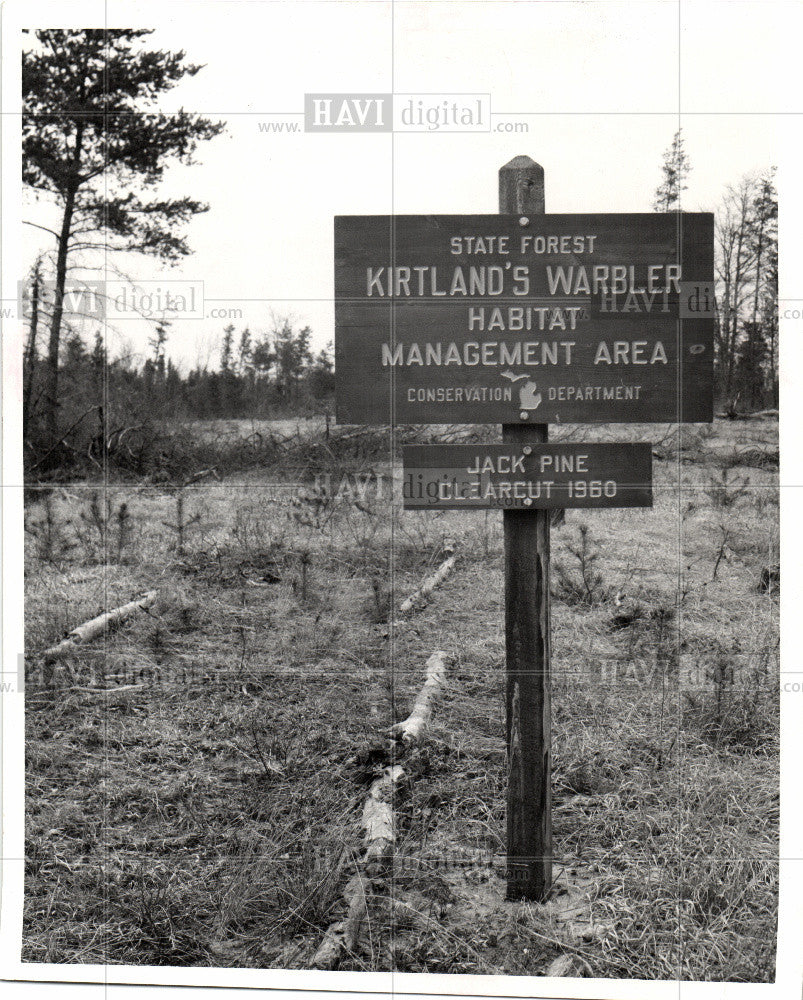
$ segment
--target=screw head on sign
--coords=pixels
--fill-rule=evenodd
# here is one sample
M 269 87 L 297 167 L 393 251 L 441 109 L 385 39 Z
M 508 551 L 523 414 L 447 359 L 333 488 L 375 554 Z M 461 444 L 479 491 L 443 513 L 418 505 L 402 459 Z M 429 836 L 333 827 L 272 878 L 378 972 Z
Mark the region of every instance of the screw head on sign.
M 520 410 L 520 419 L 525 420 L 529 419 L 529 413 L 526 411 L 522 410 L 521 412 Z
M 524 505 L 529 506 L 533 503 L 531 498 L 524 498 L 523 501 Z
M 528 445 L 527 445 L 523 447 L 523 451 L 524 455 L 529 456 L 532 452 L 532 448 Z
M 529 218 L 524 216 L 522 216 L 519 220 L 521 226 L 525 226 L 529 225 Z

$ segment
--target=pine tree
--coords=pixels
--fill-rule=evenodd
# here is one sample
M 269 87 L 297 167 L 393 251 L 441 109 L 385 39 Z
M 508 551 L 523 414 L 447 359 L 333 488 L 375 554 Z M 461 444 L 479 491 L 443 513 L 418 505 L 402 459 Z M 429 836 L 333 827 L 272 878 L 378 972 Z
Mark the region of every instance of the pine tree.
M 252 352 L 252 366 L 257 377 L 264 378 L 268 376 L 276 361 L 276 356 L 268 336 L 263 336 L 255 345 Z
M 759 407 L 764 405 L 764 392 L 768 375 L 774 392 L 776 376 L 777 313 L 771 306 L 777 301 L 778 220 L 778 205 L 773 168 L 757 181 L 757 192 L 754 198 L 750 229 L 750 240 L 755 259 L 754 291 L 752 309 L 752 322 L 745 325 L 746 338 L 757 340 L 744 355 L 755 362 L 758 369 L 750 374 L 750 405 Z
M 230 416 L 232 409 L 236 404 L 237 386 L 237 378 L 235 368 L 235 359 L 234 338 L 235 328 L 233 324 L 225 326 L 221 351 L 219 393 L 219 399 L 220 415 Z
M 764 330 L 760 323 L 749 321 L 744 324 L 744 337 L 738 348 L 736 363 L 736 376 L 739 389 L 739 398 L 743 408 L 756 409 L 763 407 L 766 384 L 766 369 L 769 358 L 769 350 Z
M 241 333 L 238 349 L 238 372 L 241 377 L 248 375 L 251 368 L 253 350 L 250 331 L 247 326 Z
M 106 375 L 106 347 L 103 335 L 99 328 L 95 334 L 92 350 L 90 356 L 90 361 L 92 372 L 92 381 L 95 398 L 101 399 L 103 395 L 104 380 Z
M 38 361 L 37 354 L 37 343 L 41 286 L 41 256 L 36 261 L 32 272 L 31 281 L 29 328 L 28 342 L 26 346 L 24 362 L 23 421 L 23 431 L 24 439 L 28 441 L 28 436 L 35 375 Z
M 296 332 L 289 319 L 285 318 L 274 323 L 273 337 L 276 369 L 277 367 L 277 386 L 281 395 L 286 399 L 297 395 L 297 382 L 304 368 L 312 359 L 310 344 L 312 332 L 308 326 Z
M 154 354 L 153 359 L 154 369 L 160 379 L 163 379 L 165 374 L 165 350 L 170 322 L 163 319 L 157 322 L 154 336 L 148 340 Z
M 220 369 L 221 373 L 230 373 L 233 366 L 233 341 L 235 328 L 233 324 L 230 324 L 224 328 L 223 335 L 224 333 L 221 350 Z
M 102 332 L 99 328 L 95 334 L 91 356 L 91 360 L 93 368 L 96 372 L 102 373 L 104 367 L 106 362 L 106 351 Z
M 184 111 L 163 115 L 154 109 L 159 96 L 202 67 L 185 62 L 185 53 L 143 49 L 140 43 L 150 30 L 108 29 L 42 29 L 34 32 L 36 45 L 22 54 L 23 118 L 23 181 L 38 194 L 57 200 L 62 215 L 56 236 L 56 265 L 53 310 L 50 322 L 44 397 L 44 414 L 50 448 L 58 441 L 59 351 L 63 325 L 65 284 L 70 256 L 76 251 L 139 252 L 172 262 L 191 252 L 180 232 L 183 224 L 208 207 L 190 197 L 142 199 L 137 193 L 158 184 L 170 159 L 189 164 L 199 142 L 218 135 L 223 125 Z
M 660 212 L 667 212 L 681 209 L 681 196 L 683 191 L 687 189 L 686 179 L 691 169 L 690 163 L 685 153 L 682 131 L 680 129 L 675 133 L 671 146 L 664 152 L 664 160 L 662 168 L 663 178 L 662 182 L 655 191 L 654 210 Z
M 320 400 L 332 394 L 334 390 L 334 367 L 332 356 L 331 342 L 326 347 L 318 353 L 309 368 L 306 377 L 306 382 L 313 399 Z

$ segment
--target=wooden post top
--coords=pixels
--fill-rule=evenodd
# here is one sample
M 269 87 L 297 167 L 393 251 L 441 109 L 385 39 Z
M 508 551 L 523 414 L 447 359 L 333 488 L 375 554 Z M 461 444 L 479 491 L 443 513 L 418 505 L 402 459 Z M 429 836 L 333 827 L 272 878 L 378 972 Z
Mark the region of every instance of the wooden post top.
M 499 169 L 499 197 L 500 211 L 512 213 L 528 214 L 543 214 L 545 210 L 545 192 L 544 169 L 528 156 L 520 154 Z

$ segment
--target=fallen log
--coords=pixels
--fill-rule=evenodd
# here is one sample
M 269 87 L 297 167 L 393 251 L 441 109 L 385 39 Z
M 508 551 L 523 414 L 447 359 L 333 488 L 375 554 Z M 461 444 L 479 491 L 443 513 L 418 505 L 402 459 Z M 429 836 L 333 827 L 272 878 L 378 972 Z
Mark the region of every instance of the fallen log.
M 371 877 L 377 877 L 384 871 L 395 840 L 391 801 L 397 785 L 406 775 L 400 764 L 384 768 L 382 776 L 373 782 L 363 810 L 362 824 L 365 830 L 365 840 L 366 850 L 364 862 L 367 874 Z
M 313 968 L 331 970 L 336 967 L 343 951 L 355 953 L 362 922 L 367 912 L 367 902 L 362 878 L 358 874 L 349 881 L 343 895 L 348 904 L 348 911 L 345 919 L 330 926 L 321 944 L 313 957 Z
M 415 743 L 420 739 L 431 717 L 433 705 L 446 681 L 446 667 L 450 659 L 444 651 L 437 651 L 431 655 L 426 664 L 426 680 L 417 697 L 410 715 L 403 721 L 392 726 L 391 733 L 407 744 Z
M 216 468 L 212 467 L 212 468 L 201 470 L 193 474 L 186 479 L 180 488 L 186 488 L 189 486 L 194 485 L 207 478 L 211 477 L 220 482 L 220 477 L 217 472 Z
M 368 879 L 377 877 L 384 872 L 395 841 L 391 801 L 396 786 L 406 775 L 400 765 L 385 768 L 382 775 L 373 782 L 363 810 L 362 823 L 365 830 L 364 842 L 366 847 L 363 863 Z M 345 919 L 330 925 L 311 962 L 314 968 L 331 970 L 337 967 L 342 951 L 354 952 L 358 942 L 361 925 L 367 911 L 367 902 L 363 877 L 359 871 L 347 884 L 343 895 L 349 907 Z
M 47 665 L 75 654 L 80 646 L 94 639 L 120 624 L 136 612 L 145 610 L 155 604 L 159 591 L 150 591 L 141 597 L 122 606 L 105 613 L 76 627 L 60 642 L 44 651 L 43 658 Z
M 763 419 L 767 418 L 776 419 L 780 416 L 778 409 L 769 409 L 758 411 L 739 411 L 732 409 L 717 413 L 716 416 L 721 419 L 736 420 L 744 420 Z
M 577 956 L 572 954 L 564 953 L 555 958 L 549 965 L 544 973 L 546 977 L 554 978 L 561 977 L 583 977 L 586 973 L 586 964 Z
M 426 601 L 435 589 L 440 586 L 452 571 L 457 557 L 452 547 L 448 546 L 443 548 L 447 558 L 442 562 L 436 571 L 424 580 L 419 589 L 409 596 L 400 606 L 400 613 L 407 613 L 414 609 L 417 604 Z
M 385 873 L 395 842 L 392 801 L 397 786 L 405 777 L 404 769 L 399 765 L 385 767 L 381 776 L 373 782 L 363 808 L 362 825 L 365 831 L 364 843 L 366 848 L 363 864 L 368 879 L 378 878 Z M 359 873 L 349 881 L 344 891 L 344 899 L 348 905 L 346 918 L 333 924 L 328 929 L 312 960 L 313 968 L 331 970 L 336 968 L 344 951 L 353 953 L 357 945 L 361 926 L 367 912 L 367 903 L 363 879 Z M 407 745 L 420 740 L 431 717 L 433 706 L 446 681 L 446 668 L 451 658 L 442 650 L 431 655 L 426 664 L 425 682 L 415 701 L 411 712 L 407 719 L 393 726 L 391 732 Z

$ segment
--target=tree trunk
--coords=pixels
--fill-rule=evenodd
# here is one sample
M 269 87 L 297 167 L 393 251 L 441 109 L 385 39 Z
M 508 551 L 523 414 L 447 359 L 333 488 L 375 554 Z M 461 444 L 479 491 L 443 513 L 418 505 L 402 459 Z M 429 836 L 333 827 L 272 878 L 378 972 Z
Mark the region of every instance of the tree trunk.
M 753 326 L 751 332 L 753 339 L 751 354 L 751 366 L 755 370 L 751 371 L 752 406 L 764 406 L 764 399 L 766 382 L 764 373 L 761 369 L 758 314 L 761 283 L 764 228 L 764 220 L 761 216 L 756 251 L 755 277 L 753 310 Z
M 779 385 L 777 355 L 777 322 L 772 320 L 770 330 L 770 363 L 771 385 L 771 406 L 775 408 L 779 407 Z
M 77 127 L 70 175 L 65 184 L 65 197 L 64 210 L 58 242 L 55 289 L 54 290 L 54 308 L 50 329 L 45 396 L 45 418 L 50 448 L 54 447 L 58 440 L 58 430 L 59 352 L 68 256 L 72 223 L 77 193 L 81 181 L 79 170 L 81 159 L 83 127 L 80 123 Z
M 40 260 L 37 260 L 34 270 L 31 305 L 30 331 L 24 366 L 23 421 L 23 440 L 28 441 L 30 426 L 30 414 L 36 358 L 36 340 L 38 329 L 39 295 L 40 289 Z
M 61 229 L 59 237 L 54 295 L 54 308 L 51 321 L 48 351 L 45 397 L 45 418 L 50 447 L 54 446 L 58 439 L 58 407 L 59 355 L 64 293 L 65 289 L 70 230 L 75 203 L 76 188 L 72 184 L 67 192 Z

